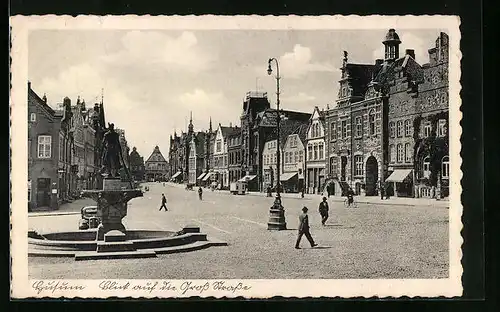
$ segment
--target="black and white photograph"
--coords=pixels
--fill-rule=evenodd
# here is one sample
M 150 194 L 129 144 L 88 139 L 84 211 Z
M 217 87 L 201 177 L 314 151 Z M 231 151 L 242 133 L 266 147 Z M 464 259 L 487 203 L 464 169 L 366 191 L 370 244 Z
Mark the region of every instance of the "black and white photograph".
M 456 296 L 462 294 L 460 172 L 460 19 L 452 16 L 420 16 L 222 17 L 213 16 L 167 17 L 20 16 L 12 18 L 12 179 L 12 225 L 11 240 L 13 297 L 40 297 L 255 297 Z

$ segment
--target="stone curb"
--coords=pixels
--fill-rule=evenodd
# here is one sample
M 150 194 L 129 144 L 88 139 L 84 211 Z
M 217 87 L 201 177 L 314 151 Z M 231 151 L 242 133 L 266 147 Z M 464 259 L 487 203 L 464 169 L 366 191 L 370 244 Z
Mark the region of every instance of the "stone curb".
M 55 216 L 72 215 L 79 215 L 82 213 L 80 212 L 41 212 L 39 213 L 35 212 L 31 212 L 33 213 L 28 213 L 28 217 L 36 217 L 51 216 Z

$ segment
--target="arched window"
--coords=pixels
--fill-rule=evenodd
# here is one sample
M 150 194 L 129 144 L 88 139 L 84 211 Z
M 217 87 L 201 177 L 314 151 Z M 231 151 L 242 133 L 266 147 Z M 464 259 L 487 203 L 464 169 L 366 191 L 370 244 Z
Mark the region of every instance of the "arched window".
M 442 173 L 442 178 L 447 179 L 449 178 L 449 171 L 450 173 L 449 166 L 449 156 L 444 156 L 442 160 L 442 168 L 441 175 Z
M 430 157 L 428 156 L 424 158 L 423 161 L 422 171 L 423 175 L 424 178 L 428 178 L 430 175 Z
M 374 110 L 371 110 L 369 113 L 369 131 L 370 135 L 374 135 L 375 133 L 376 128 L 375 123 L 375 114 Z

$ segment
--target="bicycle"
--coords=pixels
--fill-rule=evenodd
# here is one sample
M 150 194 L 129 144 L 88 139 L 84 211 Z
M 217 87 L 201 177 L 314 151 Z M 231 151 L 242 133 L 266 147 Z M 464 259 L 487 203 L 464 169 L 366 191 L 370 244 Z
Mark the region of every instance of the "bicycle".
M 349 199 L 347 197 L 344 201 L 344 206 L 347 208 L 358 208 L 358 206 L 355 200 L 354 199 L 353 197 L 352 202 L 353 203 L 349 203 Z

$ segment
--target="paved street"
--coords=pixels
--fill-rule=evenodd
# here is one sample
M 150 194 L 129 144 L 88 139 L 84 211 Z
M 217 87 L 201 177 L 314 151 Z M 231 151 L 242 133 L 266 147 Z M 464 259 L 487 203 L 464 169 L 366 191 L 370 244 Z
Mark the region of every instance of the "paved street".
M 179 187 L 157 183 L 149 183 L 150 191 L 145 193 L 143 198 L 133 199 L 129 204 L 128 216 L 123 220 L 127 228 L 178 230 L 188 224 L 196 224 L 211 238 L 227 241 L 229 245 L 224 247 L 212 247 L 200 251 L 178 254 L 160 255 L 156 258 L 127 260 L 83 261 L 76 262 L 72 259 L 29 258 L 29 273 L 31 278 L 99 279 L 104 278 L 152 278 L 173 279 L 246 278 L 250 279 L 269 278 L 280 279 L 291 278 L 443 278 L 448 276 L 448 209 L 444 206 L 412 206 L 368 204 L 360 203 L 358 209 L 346 209 L 341 202 L 330 201 L 330 217 L 325 228 L 321 226 L 317 209 L 319 197 L 300 198 L 284 197 L 288 231 L 267 231 L 267 223 L 272 199 L 261 196 L 239 196 L 205 190 L 202 201 L 198 201 L 197 191 L 187 191 Z M 57 216 L 29 216 L 29 227 L 41 232 L 77 230 L 79 215 L 61 215 Z M 298 216 L 303 205 L 309 206 L 311 232 L 319 247 L 311 249 L 304 237 L 301 245 L 303 249 L 293 249 L 297 233 Z M 169 212 L 158 211 L 162 192 L 167 195 Z

